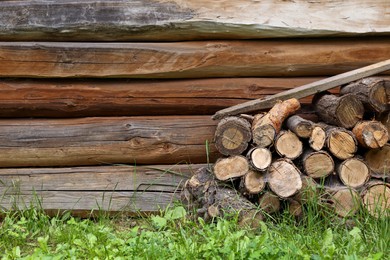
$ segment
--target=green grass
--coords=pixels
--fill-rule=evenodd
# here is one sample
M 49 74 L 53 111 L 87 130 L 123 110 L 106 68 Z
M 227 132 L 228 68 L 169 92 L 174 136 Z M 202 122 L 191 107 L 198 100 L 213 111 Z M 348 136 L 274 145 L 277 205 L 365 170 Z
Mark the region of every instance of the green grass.
M 3 252 L 2 259 L 167 259 L 386 259 L 390 254 L 390 218 L 374 219 L 363 212 L 353 219 L 354 226 L 348 225 L 343 221 L 321 212 L 316 208 L 307 207 L 305 217 L 298 222 L 286 213 L 282 213 L 261 223 L 257 229 L 240 228 L 235 217 L 228 219 L 220 219 L 212 223 L 205 223 L 201 220 L 191 219 L 183 207 L 178 206 L 159 215 L 138 219 L 122 217 L 108 218 L 103 216 L 96 219 L 78 219 L 67 214 L 55 217 L 49 217 L 37 209 L 5 214 L 1 222 L 0 231 L 0 252 Z

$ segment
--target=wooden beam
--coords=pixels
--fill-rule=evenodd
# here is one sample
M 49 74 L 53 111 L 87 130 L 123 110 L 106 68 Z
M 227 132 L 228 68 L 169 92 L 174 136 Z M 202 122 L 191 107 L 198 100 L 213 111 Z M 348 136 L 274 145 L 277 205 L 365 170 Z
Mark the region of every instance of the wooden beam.
M 292 76 L 326 76 L 341 73 L 387 59 L 390 55 L 390 38 L 374 39 L 344 39 L 257 41 L 210 41 L 163 43 L 85 43 L 63 42 L 59 43 L 51 42 L 0 42 L 0 77 L 101 77 L 156 78 L 188 78 L 265 76 L 269 77 Z
M 216 125 L 216 122 L 212 121 L 209 116 L 170 116 L 168 117 L 117 117 L 95 118 L 67 119 L 6 119 L 0 120 L 0 167 L 65 166 L 91 165 L 125 163 L 133 165 L 146 164 L 168 164 L 184 162 L 193 163 L 202 163 L 207 162 L 206 141 L 210 143 L 210 161 L 214 160 L 219 156 L 212 142 Z
M 219 119 L 226 116 L 252 112 L 259 110 L 270 108 L 277 102 L 281 100 L 286 100 L 292 98 L 301 98 L 342 85 L 362 78 L 371 76 L 385 71 L 390 70 L 390 59 L 351 71 L 318 81 L 285 91 L 263 99 L 251 101 L 218 111 L 213 117 L 215 119 Z
M 119 212 L 132 215 L 140 213 L 156 212 L 160 209 L 164 209 L 176 200 L 184 182 L 198 169 L 205 165 L 165 165 L 133 166 L 126 165 L 61 168 L 38 168 L 0 169 L 0 208 L 4 211 L 18 209 L 25 209 L 33 206 L 48 212 L 69 211 L 77 215 L 87 216 L 93 212 Z
M 81 0 L 77 1 L 57 0 L 42 0 L 38 1 L 0 1 L 0 41 L 18 40 L 83 41 L 164 41 L 218 39 L 250 39 L 282 37 L 317 37 L 367 35 L 389 35 L 390 16 L 387 11 L 389 7 L 388 1 L 384 0 L 369 1 L 365 0 L 289 1 L 247 1 L 239 0 L 235 1 L 199 0 L 165 0 L 133 1 L 123 0 L 103 1 Z

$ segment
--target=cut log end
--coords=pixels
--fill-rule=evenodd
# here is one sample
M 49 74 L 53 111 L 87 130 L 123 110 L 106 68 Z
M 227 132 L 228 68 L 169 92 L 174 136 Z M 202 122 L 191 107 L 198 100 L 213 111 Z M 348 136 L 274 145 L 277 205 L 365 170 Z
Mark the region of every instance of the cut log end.
M 373 177 L 382 178 L 388 178 L 390 175 L 390 144 L 388 143 L 383 147 L 379 149 L 372 149 L 368 151 L 365 155 L 365 160 L 372 172 L 371 174 Z
M 250 163 L 253 168 L 259 171 L 263 171 L 267 170 L 270 165 L 272 161 L 272 156 L 271 152 L 267 149 L 265 148 L 257 147 L 252 149 L 248 152 L 247 157 Z
M 302 158 L 303 162 L 302 162 L 305 173 L 309 176 L 313 178 L 320 178 L 325 177 L 333 173 L 334 169 L 334 162 L 331 156 L 327 153 L 323 151 L 309 151 L 305 152 Z
M 309 141 L 309 144 L 310 146 L 313 150 L 318 151 L 322 150 L 325 144 L 326 137 L 326 133 L 324 129 L 323 128 L 319 126 L 315 126 L 312 131 Z
M 344 161 L 339 165 L 337 170 L 340 180 L 347 186 L 354 188 L 358 188 L 364 185 L 368 180 L 370 176 L 370 171 L 366 163 L 363 161 L 359 159 L 355 158 L 351 158 Z
M 278 196 L 271 192 L 267 191 L 259 197 L 259 208 L 265 212 L 269 214 L 275 213 L 279 211 L 281 207 L 281 205 L 280 200 Z
M 351 216 L 355 215 L 357 211 L 359 208 L 360 202 L 361 204 L 359 195 L 355 190 L 347 188 L 341 188 L 333 192 L 330 198 L 332 203 L 332 206 L 335 212 L 338 216 L 343 217 Z
M 341 160 L 343 160 L 348 159 L 353 157 L 357 150 L 357 142 L 352 132 L 349 131 L 341 128 L 333 128 L 328 131 L 327 132 L 327 136 L 326 143 L 329 150 L 332 154 L 334 156 Z
M 363 203 L 369 214 L 375 217 L 390 217 L 390 184 L 382 183 L 374 183 L 369 185 L 368 185 L 367 189 L 363 192 Z
M 308 138 L 311 136 L 313 128 L 313 122 L 312 122 L 301 117 L 297 115 L 290 116 L 287 120 L 286 124 L 288 128 L 289 129 L 299 137 L 302 138 Z
M 382 123 L 375 121 L 361 121 L 355 125 L 352 131 L 360 145 L 364 147 L 374 149 L 382 147 L 388 142 L 389 138 L 389 134 L 386 127 Z
M 339 125 L 346 128 L 352 128 L 358 121 L 362 120 L 364 112 L 364 108 L 362 104 L 359 100 L 355 95 L 346 95 L 341 97 L 338 107 L 336 109 L 336 113 L 338 120 L 340 123 Z
M 280 156 L 285 157 L 292 160 L 295 159 L 301 155 L 303 150 L 303 145 L 297 135 L 290 131 L 282 131 L 277 137 L 275 143 L 275 148 L 277 152 Z
M 243 180 L 245 189 L 248 194 L 257 194 L 264 190 L 265 186 L 266 186 L 266 182 L 263 174 L 252 170 L 249 170 L 247 174 L 245 175 Z
M 302 187 L 302 183 L 300 175 L 301 174 L 299 170 L 290 160 L 286 159 L 279 159 L 271 164 L 268 174 L 268 180 L 270 189 L 276 194 L 282 198 L 286 198 L 291 196 L 298 192 Z
M 242 156 L 232 156 L 232 157 L 220 159 L 214 164 L 214 173 L 217 179 L 223 181 L 244 176 L 249 170 L 249 164 L 246 158 Z

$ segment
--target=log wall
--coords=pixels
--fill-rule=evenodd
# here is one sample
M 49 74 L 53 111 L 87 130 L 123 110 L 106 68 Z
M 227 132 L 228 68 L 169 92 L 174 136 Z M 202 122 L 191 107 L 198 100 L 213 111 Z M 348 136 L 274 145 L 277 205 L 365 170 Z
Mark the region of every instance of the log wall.
M 218 110 L 250 100 L 264 97 L 346 71 L 390 58 L 390 18 L 388 1 L 271 1 L 190 1 L 174 0 L 130 1 L 124 0 L 102 1 L 68 1 L 41 0 L 37 1 L 0 1 L 0 207 L 6 210 L 38 205 L 48 212 L 68 211 L 86 216 L 93 211 L 125 212 L 133 214 L 156 211 L 172 203 L 185 180 L 202 164 L 215 161 L 220 156 L 212 143 L 217 121 L 212 121 L 210 116 Z M 300 112 L 310 116 L 310 97 L 301 100 L 305 108 Z

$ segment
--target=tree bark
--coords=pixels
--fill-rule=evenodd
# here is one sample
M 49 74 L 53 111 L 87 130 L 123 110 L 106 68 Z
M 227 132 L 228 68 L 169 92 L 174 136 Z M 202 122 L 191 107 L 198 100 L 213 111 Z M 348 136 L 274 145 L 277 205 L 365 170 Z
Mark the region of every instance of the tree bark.
M 364 112 L 364 108 L 360 100 L 353 94 L 349 94 L 339 97 L 326 92 L 318 94 L 314 97 L 313 102 L 314 107 L 317 113 L 324 122 L 346 128 L 352 128 L 358 121 L 363 119 Z
M 302 157 L 302 161 L 303 169 L 306 174 L 312 178 L 322 178 L 327 176 L 333 173 L 335 167 L 334 162 L 332 158 L 327 152 L 323 151 L 318 151 L 306 150 L 303 155 Z
M 368 151 L 365 155 L 365 160 L 367 164 L 370 168 L 372 172 L 371 174 L 373 177 L 382 178 L 389 178 L 390 176 L 390 144 L 388 143 L 383 147 L 379 149 L 373 149 Z
M 326 145 L 332 155 L 341 160 L 352 158 L 357 151 L 357 141 L 353 133 L 343 128 L 329 126 L 326 132 L 327 137 L 326 138 Z
M 352 131 L 360 145 L 366 148 L 374 149 L 382 147 L 388 142 L 389 138 L 389 134 L 386 127 L 378 121 L 361 121 L 355 125 Z
M 221 120 L 218 124 L 215 133 L 214 140 L 216 149 L 222 154 L 227 155 L 239 155 L 247 149 L 248 145 L 252 138 L 251 125 L 248 121 L 242 118 L 238 117 L 228 117 Z
M 302 153 L 303 149 L 303 145 L 301 141 L 298 137 L 297 135 L 290 131 L 281 131 L 276 138 L 275 143 L 275 149 L 278 154 L 282 157 L 284 157 L 293 160 L 299 157 Z
M 337 172 L 340 179 L 342 183 L 349 187 L 354 188 L 356 189 L 361 187 L 369 180 L 370 176 L 370 170 L 367 165 L 363 160 L 356 158 L 350 158 L 338 164 L 337 168 Z
M 311 121 L 304 119 L 301 117 L 297 115 L 292 115 L 294 116 L 289 117 L 286 122 L 287 128 L 297 135 L 298 137 L 303 138 L 309 138 L 312 134 L 313 127 L 314 123 Z
M 390 213 L 390 184 L 378 181 L 370 181 L 366 186 L 362 194 L 363 204 L 369 214 L 373 216 L 378 218 L 382 217 L 385 218 L 390 216 L 389 211 Z
M 225 181 L 230 180 L 234 178 L 238 178 L 243 176 L 248 173 L 249 169 L 249 164 L 246 158 L 242 156 L 236 155 L 238 156 L 234 156 L 226 158 L 222 158 L 220 159 L 214 164 L 213 171 L 216 178 L 221 181 Z
M 358 81 L 347 85 L 341 88 L 340 93 L 341 95 L 350 94 L 355 94 L 364 105 L 366 109 L 374 112 L 381 113 L 386 111 L 390 109 L 390 104 L 389 106 L 390 98 L 390 81 L 378 78 L 365 78 Z
M 286 198 L 291 196 L 297 193 L 302 187 L 302 183 L 300 175 L 301 173 L 297 167 L 293 163 L 293 162 L 287 159 L 278 159 L 272 163 L 268 172 L 268 184 L 270 189 L 281 198 Z
M 249 161 L 251 166 L 256 170 L 262 172 L 267 171 L 272 161 L 272 154 L 269 149 L 266 148 L 256 147 L 254 148 L 253 148 L 247 153 L 247 157 Z

